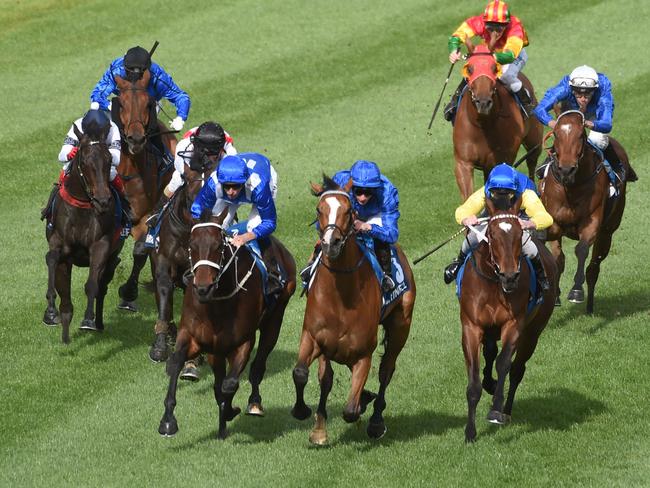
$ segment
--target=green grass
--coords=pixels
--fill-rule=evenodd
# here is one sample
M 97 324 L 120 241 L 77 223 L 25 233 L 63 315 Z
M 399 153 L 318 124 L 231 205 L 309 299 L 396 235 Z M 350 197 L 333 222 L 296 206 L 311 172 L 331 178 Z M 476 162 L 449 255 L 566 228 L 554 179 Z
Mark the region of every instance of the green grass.
M 418 292 L 412 331 L 387 394 L 387 436 L 373 443 L 365 435 L 366 416 L 359 426 L 345 424 L 340 415 L 349 387 L 349 372 L 335 365 L 335 384 L 329 400 L 331 446 L 315 450 L 307 444 L 311 421 L 298 422 L 288 415 L 294 397 L 291 372 L 297 352 L 304 302 L 296 297 L 291 302 L 262 388 L 267 418 L 240 417 L 230 424 L 231 436 L 224 442 L 215 439 L 217 413 L 209 377 L 179 387 L 177 415 L 181 432 L 171 440 L 157 434 L 167 382 L 163 366 L 151 364 L 147 356 L 155 318 L 152 296 L 141 288 L 141 312 L 129 315 L 116 311 L 116 285 L 124 281 L 130 269 L 129 242 L 107 300 L 107 332 L 97 336 L 76 331 L 83 310 L 85 270 L 74 271 L 75 318 L 71 346 L 61 345 L 60 330 L 41 326 L 46 285 L 45 242 L 39 211 L 60 168 L 55 159 L 68 125 L 88 108 L 88 94 L 110 61 L 134 44 L 161 42 L 155 57 L 193 97 L 189 126 L 213 117 L 233 135 L 239 151 L 262 151 L 271 158 L 280 175 L 278 235 L 302 264 L 316 236 L 308 226 L 316 205 L 308 191 L 308 181 L 349 166 L 356 159 L 374 159 L 400 189 L 401 242 L 411 260 L 457 230 L 452 216 L 460 198 L 454 181 L 450 126 L 438 118 L 429 137 L 425 128 L 446 72 L 446 38 L 463 18 L 483 8 L 475 1 L 433 3 L 422 0 L 334 2 L 271 2 L 237 1 L 176 3 L 111 1 L 4 1 L 0 16 L 2 145 L 0 203 L 0 318 L 2 419 L 0 426 L 0 486 L 251 485 L 353 485 L 492 486 L 505 483 L 526 486 L 643 486 L 650 480 L 650 448 L 647 410 L 650 295 L 646 215 L 650 162 L 645 145 L 650 67 L 642 52 L 633 49 L 650 7 L 640 0 L 609 2 L 516 2 L 511 9 L 524 20 L 530 35 L 528 74 L 539 94 L 578 64 L 590 64 L 612 77 L 616 106 L 614 134 L 625 146 L 641 180 L 630 186 L 626 214 L 598 283 L 594 317 L 584 316 L 584 307 L 565 305 L 555 311 L 517 394 L 512 425 L 497 429 L 481 420 L 489 405 L 485 394 L 479 406 L 477 444 L 464 446 L 466 375 L 461 351 L 458 307 L 453 288 L 442 285 L 441 270 L 458 249 L 452 243 L 415 268 Z M 568 291 L 575 266 L 572 245 L 567 245 L 567 269 L 561 287 Z M 317 403 L 316 369 L 312 368 L 306 396 L 313 406 Z M 235 400 L 242 406 L 250 389 L 245 378 Z M 377 388 L 377 356 L 368 386 Z M 447 91 L 448 96 L 459 78 L 456 70 Z

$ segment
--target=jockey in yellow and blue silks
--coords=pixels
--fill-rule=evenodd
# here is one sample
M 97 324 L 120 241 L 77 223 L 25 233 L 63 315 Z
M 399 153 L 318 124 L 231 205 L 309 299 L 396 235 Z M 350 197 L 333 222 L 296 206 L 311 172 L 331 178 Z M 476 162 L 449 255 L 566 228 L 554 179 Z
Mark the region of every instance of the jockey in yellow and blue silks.
M 456 209 L 455 216 L 457 223 L 466 226 L 472 225 L 480 231 L 487 227 L 487 222 L 479 222 L 477 215 L 484 210 L 486 197 L 497 203 L 497 206 L 510 207 L 521 197 L 522 201 L 520 209 L 528 216 L 529 220 L 520 218 L 519 221 L 524 231 L 522 235 L 522 253 L 530 259 L 535 270 L 540 287 L 545 291 L 551 288 L 546 276 L 537 247 L 532 240 L 531 235 L 528 231 L 533 229 L 542 230 L 550 227 L 553 223 L 553 217 L 547 212 L 537 194 L 535 185 L 529 178 L 505 163 L 501 163 L 492 169 L 484 186 L 471 195 L 461 206 Z M 471 232 L 463 242 L 459 256 L 444 269 L 444 281 L 448 284 L 454 280 L 468 253 L 479 244 L 475 232 Z M 504 205 L 498 205 L 504 201 Z
M 352 180 L 352 184 L 349 195 L 356 218 L 353 223 L 356 232 L 368 234 L 373 240 L 375 254 L 384 274 L 381 285 L 384 292 L 389 292 L 395 288 L 395 284 L 391 276 L 391 256 L 390 245 L 397 242 L 399 234 L 397 222 L 400 216 L 398 191 L 386 176 L 382 175 L 378 167 L 373 161 L 360 160 L 355 162 L 351 169 L 337 172 L 332 178 L 335 183 L 343 188 Z M 305 286 L 309 281 L 312 265 L 308 265 L 301 273 L 301 277 Z M 320 250 L 318 244 L 312 259 Z
M 149 70 L 151 75 L 147 90 L 150 96 L 158 102 L 164 97 L 176 107 L 177 116 L 171 121 L 170 126 L 173 130 L 180 131 L 188 117 L 191 104 L 190 97 L 186 92 L 179 88 L 172 78 L 161 66 L 152 62 L 149 52 L 139 45 L 128 50 L 126 54 L 113 60 L 108 68 L 93 90 L 90 96 L 92 109 L 110 110 L 108 97 L 113 94 L 120 94 L 115 79 L 115 75 L 133 82 L 142 78 L 145 71 Z M 152 142 L 162 154 L 166 154 L 159 135 L 152 137 Z M 113 120 L 119 125 L 118 117 L 113 114 Z
M 614 106 L 611 83 L 607 76 L 588 66 L 584 65 L 576 68 L 568 75 L 564 76 L 558 84 L 548 90 L 533 112 L 540 121 L 552 129 L 555 127 L 556 121 L 549 113 L 556 103 L 561 103 L 561 111 L 572 110 L 578 110 L 584 114 L 586 127 L 591 129 L 588 138 L 590 142 L 604 152 L 605 157 L 616 172 L 620 174 L 621 164 L 609 142 L 608 134 L 612 131 Z
M 209 209 L 213 215 L 218 215 L 228 208 L 227 215 L 223 222 L 224 228 L 232 223 L 238 208 L 243 204 L 252 204 L 246 228 L 247 232 L 235 235 L 231 241 L 232 246 L 239 247 L 257 238 L 269 278 L 267 293 L 273 294 L 282 288 L 277 262 L 271 251 L 269 236 L 276 230 L 277 220 L 275 201 L 277 193 L 277 174 L 266 157 L 258 153 L 240 153 L 242 154 L 225 156 L 220 162 L 218 167 L 200 191 L 191 207 L 192 218 L 199 219 L 203 211 Z

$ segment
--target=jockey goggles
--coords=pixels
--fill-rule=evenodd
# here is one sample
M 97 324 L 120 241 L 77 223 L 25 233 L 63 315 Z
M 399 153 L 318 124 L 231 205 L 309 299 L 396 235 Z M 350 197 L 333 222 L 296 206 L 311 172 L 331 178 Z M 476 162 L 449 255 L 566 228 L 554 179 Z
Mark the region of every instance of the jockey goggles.
M 223 182 L 222 187 L 224 191 L 231 190 L 240 190 L 244 187 L 242 183 L 224 183 Z
M 576 96 L 591 96 L 595 92 L 595 88 L 589 87 L 572 87 L 572 91 L 575 97 Z
M 488 31 L 494 31 L 499 32 L 504 31 L 507 27 L 508 24 L 504 23 L 494 22 L 486 22 L 485 26 Z
M 373 188 L 361 187 L 354 187 L 353 189 L 353 193 L 357 196 L 364 196 L 362 195 L 368 196 L 372 196 L 374 193 Z

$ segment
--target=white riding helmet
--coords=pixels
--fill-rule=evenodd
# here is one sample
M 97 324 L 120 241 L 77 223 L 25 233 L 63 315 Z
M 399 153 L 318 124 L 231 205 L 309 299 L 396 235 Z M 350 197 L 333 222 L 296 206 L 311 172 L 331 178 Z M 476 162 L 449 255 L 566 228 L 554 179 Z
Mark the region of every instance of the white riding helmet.
M 591 89 L 598 88 L 599 85 L 597 72 L 592 68 L 586 65 L 575 68 L 569 75 L 569 85 L 576 88 Z

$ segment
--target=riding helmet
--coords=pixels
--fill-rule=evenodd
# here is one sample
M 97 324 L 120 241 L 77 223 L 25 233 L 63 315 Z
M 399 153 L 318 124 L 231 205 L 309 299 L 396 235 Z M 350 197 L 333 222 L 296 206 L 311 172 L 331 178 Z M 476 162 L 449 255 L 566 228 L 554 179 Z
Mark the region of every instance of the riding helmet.
M 505 2 L 498 0 L 494 0 L 487 5 L 483 15 L 484 22 L 490 22 L 497 23 L 506 24 L 510 22 L 510 14 L 508 6 Z
M 516 192 L 518 188 L 518 172 L 511 166 L 506 163 L 501 163 L 493 168 L 488 177 L 485 187 L 486 192 L 489 197 L 489 192 L 493 190 L 508 190 Z
M 124 66 L 128 76 L 128 74 L 132 74 L 137 78 L 141 77 L 144 71 L 151 67 L 151 58 L 149 52 L 145 49 L 139 46 L 129 48 L 124 57 Z
M 230 155 L 223 158 L 220 162 L 217 171 L 217 179 L 220 184 L 243 184 L 248 180 L 249 174 L 249 170 L 244 159 L 238 155 Z
M 350 171 L 353 184 L 354 187 L 371 188 L 378 188 L 382 186 L 381 175 L 380 171 L 376 163 L 365 160 L 358 160 L 353 165 Z
M 582 65 L 574 69 L 569 76 L 569 86 L 580 89 L 593 89 L 598 88 L 599 84 L 598 79 L 598 74 L 595 69 L 586 65 Z
M 201 124 L 196 131 L 191 137 L 191 141 L 195 151 L 210 154 L 218 155 L 223 150 L 226 140 L 224 129 L 217 123 L 210 121 L 208 121 Z
M 110 126 L 110 120 L 106 112 L 99 110 L 89 110 L 84 116 L 81 123 L 81 128 L 83 133 L 90 137 L 91 140 L 98 141 L 106 131 L 107 132 Z

